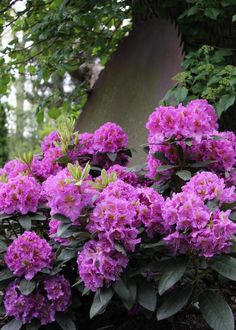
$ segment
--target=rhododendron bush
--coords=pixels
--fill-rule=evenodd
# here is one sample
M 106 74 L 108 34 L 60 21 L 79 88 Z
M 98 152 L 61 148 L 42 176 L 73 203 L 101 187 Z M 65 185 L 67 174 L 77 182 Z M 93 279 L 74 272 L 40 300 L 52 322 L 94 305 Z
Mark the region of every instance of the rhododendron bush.
M 146 127 L 148 131 L 148 143 L 144 148 L 147 153 L 147 162 L 142 166 L 128 167 L 131 154 L 128 144 L 128 136 L 120 126 L 114 123 L 105 123 L 93 133 L 73 132 L 73 121 L 65 119 L 59 123 L 58 130 L 51 133 L 43 140 L 41 147 L 42 155 L 23 154 L 19 159 L 9 161 L 0 171 L 0 244 L 1 262 L 0 281 L 2 296 L 2 312 L 5 317 L 4 329 L 36 329 L 54 322 L 63 329 L 76 329 L 79 320 L 77 314 L 85 297 L 91 297 L 90 318 L 105 312 L 108 305 L 119 299 L 131 315 L 137 313 L 156 314 L 157 321 L 169 318 L 182 310 L 200 312 L 212 329 L 234 329 L 234 319 L 228 296 L 224 299 L 224 288 L 236 280 L 235 240 L 236 228 L 236 194 L 235 187 L 236 137 L 233 132 L 219 132 L 214 108 L 205 100 L 193 100 L 185 106 L 159 106 L 149 117 Z

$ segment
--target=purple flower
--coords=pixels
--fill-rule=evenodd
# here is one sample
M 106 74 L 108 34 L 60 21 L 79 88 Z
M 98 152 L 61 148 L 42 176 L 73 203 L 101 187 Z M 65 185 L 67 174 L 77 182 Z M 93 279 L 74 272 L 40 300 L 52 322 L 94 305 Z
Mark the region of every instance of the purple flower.
M 52 247 L 48 244 L 46 240 L 41 238 L 34 232 L 25 231 L 24 233 L 14 240 L 8 248 L 5 257 L 5 261 L 9 269 L 17 276 L 24 276 L 26 280 L 31 280 L 36 274 L 44 268 L 51 268 L 53 260 L 53 256 Z
M 43 140 L 41 144 L 41 149 L 43 153 L 44 153 L 53 148 L 56 147 L 56 142 L 59 142 L 60 140 L 60 136 L 58 131 L 52 131 L 51 133 L 46 136 Z
M 69 282 L 65 278 L 63 275 L 57 275 L 52 277 L 48 277 L 43 283 L 45 289 L 47 293 L 47 298 L 51 303 L 51 307 L 57 311 L 63 312 L 66 311 L 71 303 L 71 286 Z
M 7 316 L 11 316 L 18 320 L 21 320 L 25 324 L 29 323 L 35 318 L 40 318 L 41 310 L 44 306 L 45 302 L 45 298 L 42 294 L 38 293 L 33 293 L 27 296 L 23 295 L 20 291 L 18 282 L 12 282 L 7 288 L 4 297 L 4 304 Z M 55 311 L 52 316 L 53 317 L 47 318 L 47 323 L 45 319 L 43 325 L 55 320 Z M 47 308 L 49 313 L 50 309 L 51 308 Z
M 81 134 L 79 134 L 79 140 L 72 150 L 68 150 L 68 154 L 70 157 L 72 161 L 77 159 L 77 157 L 85 155 L 93 155 L 94 153 L 94 147 L 93 134 L 91 133 L 85 132 Z
M 141 241 L 137 237 L 139 232 L 136 226 L 137 219 L 136 216 L 137 215 L 135 207 L 128 200 L 124 200 L 112 197 L 110 197 L 99 203 L 98 203 L 91 216 L 87 229 L 92 233 L 97 232 L 99 239 L 107 241 L 113 249 L 116 241 L 121 242 L 124 246 L 127 251 L 134 251 L 136 245 Z
M 174 137 L 191 138 L 199 142 L 203 137 L 213 133 L 213 132 L 217 127 L 217 119 L 216 114 L 213 107 L 205 100 L 199 100 L 194 100 L 188 103 L 186 107 L 181 104 L 176 107 L 170 106 L 161 106 L 157 108 L 155 112 L 150 115 L 146 127 L 149 132 L 149 137 L 154 136 L 157 143 L 162 142 L 166 139 Z
M 138 178 L 135 172 L 134 171 L 130 171 L 127 167 L 116 164 L 110 167 L 107 172 L 108 174 L 115 173 L 116 173 L 118 179 L 122 180 L 122 181 L 131 185 L 135 187 L 136 186 L 138 185 Z
M 234 202 L 236 199 L 236 195 L 234 191 L 234 187 L 226 188 L 224 180 L 213 173 L 204 171 L 199 173 L 198 173 L 187 183 L 182 187 L 182 190 L 187 193 L 187 192 L 191 193 L 194 192 L 198 196 L 204 200 L 211 200 L 216 198 L 219 202 L 228 203 Z
M 32 177 L 24 176 L 15 176 L 17 177 L 10 178 L 7 182 L 0 185 L 0 211 L 9 214 L 16 212 L 23 214 L 27 214 L 29 212 L 36 212 L 40 197 L 41 193 L 41 187 L 39 183 Z
M 85 180 L 81 186 L 76 185 L 72 178 L 67 169 L 63 169 L 54 176 L 50 176 L 43 184 L 43 188 L 46 197 L 48 201 L 48 204 L 51 209 L 51 217 L 55 214 L 59 213 L 71 219 L 72 223 L 76 223 L 76 221 L 80 215 L 83 208 L 87 206 L 91 206 L 93 203 L 92 199 L 93 197 L 93 191 L 89 186 L 88 182 Z
M 107 249 L 106 243 L 99 241 L 91 240 L 85 244 L 81 253 L 79 253 L 77 261 L 78 266 L 79 274 L 84 283 L 86 287 L 95 292 L 98 289 L 104 286 L 110 286 L 111 283 L 117 281 L 124 268 L 128 265 L 128 258 L 123 255 L 115 250 L 111 250 Z
M 50 175 L 54 175 L 58 173 L 62 168 L 56 161 L 58 159 L 62 156 L 62 152 L 60 148 L 58 147 L 53 147 L 55 148 L 48 149 L 44 154 L 43 158 L 41 160 L 38 156 L 34 156 L 31 166 L 33 175 L 38 178 L 38 179 L 43 180 L 47 179 Z
M 108 122 L 104 124 L 94 132 L 94 148 L 96 152 L 116 152 L 121 149 L 127 148 L 128 144 L 128 136 L 120 126 L 114 123 Z
M 152 188 L 140 188 L 136 191 L 138 191 L 139 199 L 140 203 L 138 207 L 138 217 L 140 220 L 144 225 L 147 231 L 149 237 L 153 237 L 153 235 L 157 232 L 163 232 L 164 228 L 163 227 L 162 208 L 164 203 L 164 198 L 159 194 Z
M 217 172 L 222 171 L 231 171 L 236 162 L 236 135 L 232 132 L 219 132 L 215 131 L 214 134 L 220 138 L 216 139 L 213 137 L 209 136 L 205 138 L 198 144 L 193 145 L 190 151 L 191 153 L 195 154 L 198 161 L 209 161 L 207 160 L 215 161 L 207 166 Z
M 12 282 L 7 288 L 4 297 L 4 304 L 7 316 L 11 316 L 18 320 L 21 320 L 23 324 L 28 324 L 34 319 L 38 319 L 42 326 L 55 321 L 56 312 L 65 312 L 69 307 L 71 303 L 71 287 L 69 282 L 65 279 L 63 275 L 55 275 L 47 278 L 42 282 L 40 282 L 36 289 L 30 294 L 26 296 L 20 292 L 19 281 Z
M 183 187 L 183 192 L 177 194 L 173 194 L 172 198 L 167 198 L 162 210 L 164 225 L 166 236 L 164 239 L 174 252 L 185 253 L 188 251 L 195 251 L 199 254 L 208 258 L 217 254 L 229 252 L 233 236 L 236 232 L 236 224 L 232 222 L 229 218 L 230 211 L 225 212 L 221 211 L 217 208 L 213 211 L 210 210 L 204 202 L 207 198 L 207 196 L 214 197 L 216 193 L 215 188 L 211 191 L 212 186 L 206 184 L 210 182 L 213 183 L 207 173 L 202 172 L 198 175 L 197 180 L 193 178 L 187 185 L 187 188 Z M 197 188 L 197 192 L 194 191 L 194 182 L 198 184 L 202 184 L 202 191 Z
M 8 178 L 13 178 L 19 175 L 28 174 L 29 169 L 26 164 L 19 160 L 15 159 L 13 160 L 11 160 L 4 165 L 3 170 L 6 174 Z

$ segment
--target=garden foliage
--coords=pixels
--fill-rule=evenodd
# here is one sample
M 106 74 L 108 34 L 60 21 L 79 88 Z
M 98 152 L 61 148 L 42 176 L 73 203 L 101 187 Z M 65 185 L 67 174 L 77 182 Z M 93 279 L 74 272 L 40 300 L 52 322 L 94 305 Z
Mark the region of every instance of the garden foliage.
M 170 318 L 182 310 L 200 312 L 210 327 L 216 330 L 234 329 L 234 318 L 230 306 L 230 295 L 224 296 L 224 288 L 236 280 L 235 237 L 236 231 L 236 201 L 235 182 L 236 136 L 231 132 L 219 132 L 215 110 L 205 99 L 195 99 L 184 105 L 158 107 L 149 117 L 146 127 L 148 131 L 148 143 L 144 148 L 147 153 L 147 165 L 128 168 L 131 152 L 128 146 L 128 137 L 121 127 L 113 123 L 105 123 L 93 133 L 73 132 L 73 121 L 65 119 L 58 124 L 58 130 L 49 134 L 41 144 L 42 155 L 25 154 L 19 159 L 9 161 L 1 170 L 0 195 L 0 254 L 1 258 L 0 285 L 3 292 L 2 303 L 2 312 L 6 317 L 6 324 L 2 329 L 19 329 L 26 324 L 26 329 L 36 329 L 56 321 L 62 329 L 76 329 L 78 308 L 78 302 L 85 296 L 93 296 L 90 311 L 91 318 L 106 311 L 106 307 L 118 299 L 130 313 L 156 313 L 157 321 Z

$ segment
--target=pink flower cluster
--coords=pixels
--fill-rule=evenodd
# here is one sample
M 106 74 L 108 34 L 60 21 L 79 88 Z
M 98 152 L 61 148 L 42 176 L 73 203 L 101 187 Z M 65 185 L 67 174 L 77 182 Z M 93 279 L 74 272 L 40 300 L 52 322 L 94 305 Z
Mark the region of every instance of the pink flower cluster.
M 11 316 L 18 320 L 21 320 L 23 324 L 31 323 L 33 319 L 38 319 L 42 326 L 55 321 L 56 312 L 66 312 L 71 303 L 71 287 L 69 282 L 61 275 L 55 275 L 57 276 L 50 277 L 41 282 L 35 291 L 28 295 L 24 295 L 20 292 L 19 281 L 12 282 L 7 288 L 4 297 L 4 304 L 7 316 Z
M 45 153 L 49 150 L 56 147 L 57 143 L 61 142 L 60 141 L 60 136 L 58 131 L 52 131 L 51 133 L 46 136 L 43 140 L 41 144 L 41 149 L 43 153 Z
M 68 156 L 69 154 L 71 161 L 75 160 L 79 157 L 87 155 L 93 155 L 95 152 L 94 147 L 94 143 L 93 139 L 94 135 L 92 133 L 84 132 L 86 133 L 79 134 L 79 138 L 78 142 L 74 147 L 72 150 L 68 150 Z
M 236 164 L 236 135 L 232 132 L 218 132 L 216 131 L 214 136 L 210 136 L 202 140 L 199 144 L 195 144 L 190 150 L 190 153 L 192 153 L 194 158 L 198 161 L 207 161 L 209 160 L 213 162 L 207 166 L 218 173 L 226 171 L 231 171 Z
M 213 107 L 205 100 L 200 99 L 191 101 L 185 107 L 181 104 L 176 107 L 168 106 L 161 106 L 156 109 L 149 117 L 146 127 L 149 131 L 149 136 L 154 136 L 156 139 L 156 143 L 161 142 L 165 139 L 173 138 L 173 136 L 183 138 L 192 138 L 197 141 L 201 141 L 202 137 L 206 136 L 212 133 L 217 127 L 217 117 Z
M 158 107 L 150 116 L 146 126 L 149 132 L 148 139 L 149 147 L 150 151 L 147 160 L 148 177 L 155 179 L 158 172 L 158 167 L 164 164 L 176 164 L 178 160 L 178 154 L 176 146 L 180 146 L 184 154 L 185 161 L 195 162 L 210 161 L 206 166 L 218 174 L 224 173 L 226 171 L 231 171 L 236 164 L 236 135 L 232 132 L 224 132 L 222 133 L 217 131 L 217 122 L 214 108 L 205 100 L 195 100 L 188 103 L 186 107 L 180 104 L 177 108 L 171 107 Z M 164 171 L 163 179 L 169 178 L 173 170 Z M 172 139 L 176 141 L 176 145 L 171 144 L 167 139 Z M 186 139 L 190 139 L 192 145 L 186 144 Z M 155 153 L 162 155 L 162 158 L 155 157 Z
M 122 180 L 124 182 L 129 184 L 133 186 L 137 186 L 138 184 L 138 177 L 134 171 L 130 171 L 127 167 L 116 164 L 110 167 L 107 172 L 108 174 L 115 173 L 116 173 L 118 179 Z
M 145 187 L 136 189 L 132 186 L 118 179 L 117 181 L 109 184 L 107 188 L 103 190 L 97 200 L 96 206 L 91 216 L 87 229 L 92 233 L 97 233 L 100 240 L 105 240 L 113 249 L 116 241 L 122 243 L 126 250 L 134 252 L 136 246 L 140 241 L 138 228 L 143 224 L 146 229 L 148 234 L 151 238 L 157 231 L 163 231 L 162 220 L 162 206 L 164 202 L 164 198 L 153 189 Z
M 39 183 L 32 177 L 26 176 L 19 176 L 21 175 L 15 177 L 9 178 L 8 182 L 2 183 L 0 186 L 0 211 L 7 214 L 11 214 L 15 212 L 18 212 L 22 214 L 26 214 L 29 212 L 36 212 L 40 198 L 41 194 L 41 187 Z
M 98 152 L 116 152 L 121 149 L 127 148 L 128 144 L 128 136 L 120 126 L 114 123 L 108 122 L 104 124 L 94 132 L 94 149 Z
M 7 162 L 4 166 L 1 172 L 2 172 L 1 175 L 5 175 L 8 178 L 13 178 L 19 175 L 21 175 L 28 174 L 29 170 L 29 169 L 26 164 L 20 161 L 20 160 L 15 159 Z
M 104 285 L 108 285 L 117 279 L 122 269 L 126 267 L 129 260 L 116 250 L 117 244 L 121 244 L 127 252 L 134 252 L 137 245 L 142 240 L 138 237 L 139 233 L 139 227 L 144 226 L 149 237 L 151 237 L 160 230 L 164 230 L 162 225 L 163 221 L 161 211 L 165 199 L 151 188 L 136 188 L 118 179 L 107 186 L 99 196 L 96 202 L 96 206 L 93 211 L 86 229 L 91 233 L 98 236 L 98 241 L 93 240 L 88 242 L 84 247 L 78 258 L 78 262 L 79 273 L 86 286 L 93 291 Z
M 159 194 L 152 188 L 140 188 L 137 190 L 139 199 L 138 212 L 138 217 L 143 224 L 146 230 L 149 237 L 153 237 L 155 233 L 160 233 L 164 232 L 162 212 L 162 208 L 164 204 L 164 198 Z
M 182 191 L 188 193 L 193 193 L 200 197 L 203 201 L 216 199 L 220 204 L 225 203 L 231 203 L 236 201 L 236 193 L 234 187 L 227 188 L 223 179 L 218 177 L 217 175 L 211 172 L 206 172 L 204 171 L 197 174 L 187 183 L 182 187 Z
M 77 220 L 81 213 L 82 209 L 86 206 L 92 205 L 92 191 L 87 181 L 84 181 L 81 186 L 77 186 L 74 181 L 72 177 L 69 173 L 67 169 L 63 169 L 54 176 L 50 176 L 43 184 L 43 190 L 47 199 L 47 203 L 51 210 L 51 216 L 52 216 L 58 213 L 63 215 L 69 218 L 73 223 L 77 223 L 76 219 Z
M 30 280 L 40 271 L 44 268 L 51 268 L 53 260 L 53 256 L 52 247 L 48 244 L 46 240 L 41 238 L 34 232 L 25 231 L 24 233 L 14 240 L 8 248 L 5 257 L 5 262 L 9 269 L 17 276 L 24 276 L 26 280 Z
M 114 282 L 119 279 L 119 277 L 123 270 L 127 266 L 128 262 L 128 258 L 121 253 L 114 250 L 109 249 L 103 241 L 91 240 L 85 244 L 81 253 L 79 253 L 77 261 L 80 276 L 84 283 L 86 287 L 95 292 L 99 288 L 105 286 L 109 286 L 111 282 Z
M 220 211 L 219 205 L 212 211 L 205 202 L 216 198 L 219 202 L 232 202 L 235 198 L 234 190 L 225 188 L 223 181 L 214 174 L 206 172 L 202 172 L 193 177 L 187 185 L 182 188 L 182 192 L 173 195 L 172 198 L 167 198 L 162 210 L 164 225 L 166 236 L 164 239 L 174 252 L 185 253 L 191 251 L 208 258 L 220 253 L 229 252 L 233 235 L 236 233 L 236 224 L 232 222 L 229 218 L 230 211 Z
M 47 179 L 50 175 L 54 175 L 58 173 L 62 168 L 56 161 L 58 159 L 62 156 L 62 152 L 60 148 L 61 147 L 52 147 L 45 152 L 42 158 L 36 155 L 33 159 L 31 166 L 32 172 L 35 177 L 43 181 L 43 180 Z

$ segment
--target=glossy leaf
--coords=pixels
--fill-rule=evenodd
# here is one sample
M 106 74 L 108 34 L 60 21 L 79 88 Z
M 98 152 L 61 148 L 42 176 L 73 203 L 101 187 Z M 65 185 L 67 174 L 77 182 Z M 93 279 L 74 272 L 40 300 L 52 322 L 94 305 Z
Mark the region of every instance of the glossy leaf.
M 61 329 L 66 330 L 76 330 L 76 326 L 73 320 L 71 319 L 69 315 L 60 313 L 57 313 L 56 318 L 56 322 L 60 325 Z
M 213 258 L 209 261 L 209 266 L 217 272 L 223 276 L 234 281 L 236 281 L 236 259 L 230 256 L 224 255 L 220 256 L 217 256 Z
M 13 319 L 14 320 L 12 320 L 1 328 L 1 330 L 17 330 L 21 329 L 21 328 L 23 324 L 21 321 Z
M 212 329 L 217 330 L 234 330 L 234 319 L 233 314 L 229 306 L 226 302 L 224 298 L 217 293 L 209 290 L 206 290 L 200 295 L 199 300 L 199 306 L 203 317 Z
M 160 279 L 158 287 L 159 294 L 162 295 L 164 292 L 170 288 L 181 279 L 185 272 L 188 264 L 188 258 L 184 257 L 183 258 L 173 259 L 171 261 L 170 265 L 165 267 L 165 270 Z
M 150 283 L 149 283 L 145 280 L 139 282 L 138 289 L 137 300 L 140 305 L 147 309 L 151 311 L 154 311 L 156 307 L 157 300 L 157 296 L 156 291 Z
M 187 303 L 192 293 L 192 287 L 187 285 L 182 287 L 181 287 L 174 290 L 170 293 L 166 297 L 157 312 L 157 319 L 160 320 L 166 319 L 180 311 Z
M 31 293 L 32 293 L 36 286 L 36 283 L 33 281 L 28 281 L 24 279 L 23 278 L 20 282 L 20 283 L 19 287 L 22 294 L 27 296 L 28 295 Z

